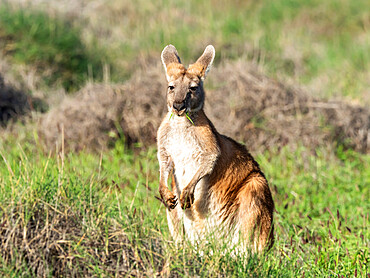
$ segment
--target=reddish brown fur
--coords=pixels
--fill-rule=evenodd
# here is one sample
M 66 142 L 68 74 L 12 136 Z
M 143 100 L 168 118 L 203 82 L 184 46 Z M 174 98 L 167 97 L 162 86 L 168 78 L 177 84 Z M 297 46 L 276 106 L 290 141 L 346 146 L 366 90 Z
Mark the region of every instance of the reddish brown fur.
M 187 74 L 188 75 L 194 77 L 199 77 L 204 76 L 206 68 L 205 66 L 199 63 L 195 63 L 191 65 L 190 65 L 186 72 Z
M 186 73 L 186 69 L 185 68 L 182 64 L 174 63 L 170 63 L 167 67 L 167 74 L 175 79 L 177 79 L 184 75 Z

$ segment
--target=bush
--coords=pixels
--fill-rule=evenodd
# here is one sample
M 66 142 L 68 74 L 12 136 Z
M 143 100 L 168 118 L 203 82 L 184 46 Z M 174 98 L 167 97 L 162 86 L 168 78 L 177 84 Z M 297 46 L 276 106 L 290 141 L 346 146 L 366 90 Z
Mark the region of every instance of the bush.
M 228 62 L 215 68 L 207 81 L 213 88 L 206 89 L 206 97 L 205 112 L 221 133 L 243 142 L 253 151 L 264 151 L 289 145 L 295 148 L 301 144 L 312 150 L 323 145 L 331 146 L 342 145 L 365 153 L 369 151 L 369 141 L 370 112 L 367 108 L 336 101 L 324 101 L 312 97 L 301 89 L 287 86 L 264 75 L 251 65 L 240 60 L 235 62 Z M 155 143 L 157 130 L 166 111 L 165 90 L 166 85 L 162 65 L 157 64 L 135 74 L 124 85 L 118 86 L 104 85 L 87 86 L 72 98 L 68 98 L 41 118 L 39 129 L 39 134 L 49 148 L 54 149 L 56 144 L 61 147 L 61 138 L 66 139 L 66 149 L 79 150 L 86 148 L 100 151 L 105 148 L 120 136 L 124 136 L 127 143 L 139 142 L 147 146 Z

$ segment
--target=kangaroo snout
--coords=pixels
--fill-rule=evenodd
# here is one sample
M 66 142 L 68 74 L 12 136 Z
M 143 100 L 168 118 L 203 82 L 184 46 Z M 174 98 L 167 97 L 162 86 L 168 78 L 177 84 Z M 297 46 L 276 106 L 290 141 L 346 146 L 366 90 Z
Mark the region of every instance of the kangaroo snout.
M 185 102 L 174 102 L 173 104 L 173 108 L 178 112 L 183 112 L 184 109 L 185 111 L 186 107 Z

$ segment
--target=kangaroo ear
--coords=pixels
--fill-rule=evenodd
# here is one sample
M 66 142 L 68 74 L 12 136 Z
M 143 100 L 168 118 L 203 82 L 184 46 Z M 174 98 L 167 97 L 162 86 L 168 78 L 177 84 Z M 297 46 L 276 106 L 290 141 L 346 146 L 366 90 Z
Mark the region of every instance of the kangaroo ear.
M 172 45 L 167 45 L 163 50 L 161 55 L 161 59 L 164 66 L 166 72 L 167 80 L 169 81 L 171 75 L 173 74 L 171 69 L 176 68 L 183 68 L 182 64 L 177 51 L 175 47 Z
M 203 53 L 200 57 L 196 62 L 195 64 L 190 65 L 188 72 L 190 71 L 191 72 L 197 75 L 203 80 L 204 80 L 210 69 L 214 59 L 215 55 L 215 49 L 212 45 L 208 45 Z

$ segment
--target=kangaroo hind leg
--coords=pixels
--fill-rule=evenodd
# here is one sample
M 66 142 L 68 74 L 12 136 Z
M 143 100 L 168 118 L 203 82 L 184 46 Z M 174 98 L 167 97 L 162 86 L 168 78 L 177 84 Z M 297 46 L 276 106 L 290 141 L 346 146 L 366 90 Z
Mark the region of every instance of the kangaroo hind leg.
M 263 250 L 268 249 L 272 246 L 274 238 L 273 229 L 273 217 L 274 205 L 270 191 L 266 180 L 262 173 L 256 172 L 258 173 L 253 173 L 249 176 L 243 189 L 240 193 L 239 198 L 240 207 L 239 216 L 240 225 L 242 234 L 247 246 L 255 253 L 261 253 Z

